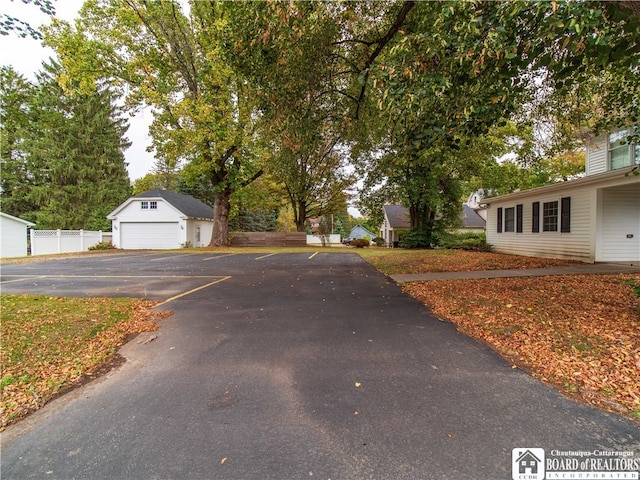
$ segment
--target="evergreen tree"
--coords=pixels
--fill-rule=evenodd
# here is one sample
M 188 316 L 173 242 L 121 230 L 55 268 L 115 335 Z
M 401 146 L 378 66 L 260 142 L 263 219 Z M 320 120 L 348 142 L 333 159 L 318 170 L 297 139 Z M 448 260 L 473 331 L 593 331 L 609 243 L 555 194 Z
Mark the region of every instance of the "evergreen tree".
M 119 116 L 114 97 L 107 88 L 103 88 L 90 95 L 75 94 L 62 89 L 57 80 L 62 70 L 55 61 L 50 61 L 37 76 L 37 85 L 27 100 L 29 128 L 23 131 L 19 149 L 14 141 L 14 152 L 10 158 L 13 163 L 11 172 L 20 172 L 22 185 L 18 191 L 12 190 L 11 201 L 15 206 L 19 202 L 30 210 L 22 212 L 24 218 L 35 221 L 39 229 L 96 229 L 109 230 L 110 224 L 105 216 L 129 196 L 131 191 L 123 151 L 129 144 L 124 135 L 128 126 Z M 9 190 L 9 184 L 3 179 L 3 192 Z
M 35 209 L 26 198 L 29 182 L 29 173 L 26 167 L 25 154 L 23 146 L 25 136 L 29 131 L 29 103 L 34 91 L 34 86 L 26 79 L 10 67 L 1 67 L 0 72 L 0 175 L 1 210 L 8 214 L 25 219 Z

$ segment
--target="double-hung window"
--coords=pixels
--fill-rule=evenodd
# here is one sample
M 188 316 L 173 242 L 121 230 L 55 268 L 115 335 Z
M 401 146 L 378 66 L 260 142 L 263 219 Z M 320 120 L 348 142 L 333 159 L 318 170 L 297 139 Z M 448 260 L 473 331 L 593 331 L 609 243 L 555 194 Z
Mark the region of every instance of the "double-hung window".
M 510 208 L 505 208 L 504 213 L 504 232 L 515 232 L 515 207 L 508 207 Z
M 542 211 L 543 232 L 554 232 L 558 231 L 558 201 L 553 201 L 551 202 L 544 202 Z
M 608 154 L 610 170 L 618 169 L 637 164 L 640 164 L 640 144 L 635 144 L 626 140 L 632 134 L 632 130 L 620 130 L 609 135 L 609 143 Z

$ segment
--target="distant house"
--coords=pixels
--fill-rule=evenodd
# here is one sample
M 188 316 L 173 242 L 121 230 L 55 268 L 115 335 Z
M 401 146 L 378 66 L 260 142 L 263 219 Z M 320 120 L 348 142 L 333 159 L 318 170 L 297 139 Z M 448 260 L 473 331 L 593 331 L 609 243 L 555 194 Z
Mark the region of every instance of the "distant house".
M 361 239 L 367 237 L 372 240 L 378 236 L 371 232 L 363 226 L 358 224 L 352 228 L 347 238 L 348 240 L 357 239 Z
M 486 226 L 486 222 L 475 209 L 472 208 L 466 203 L 462 205 L 462 212 L 460 218 L 462 223 L 462 227 L 457 228 L 456 231 L 461 232 L 484 232 Z
M 620 130 L 609 134 L 601 135 L 587 142 L 586 177 L 491 198 L 484 199 L 488 212 L 486 233 L 488 242 L 497 252 L 540 257 L 572 259 L 590 263 L 597 262 L 640 262 L 640 177 L 631 172 L 640 164 L 640 145 L 626 143 L 627 131 Z
M 389 246 L 397 247 L 399 243 L 401 234 L 410 231 L 410 218 L 408 210 L 404 207 L 399 205 L 383 205 L 384 216 L 383 225 L 380 228 L 380 235 L 384 240 L 385 244 Z
M 106 217 L 112 221 L 112 242 L 115 247 L 125 249 L 175 249 L 189 244 L 195 247 L 208 245 L 213 229 L 213 208 L 190 196 L 170 191 L 155 189 L 140 194 L 130 198 L 121 204 Z
M 397 247 L 400 240 L 400 235 L 410 230 L 410 216 L 409 212 L 405 207 L 398 205 L 386 205 L 383 207 L 385 216 L 383 223 L 380 229 L 380 235 L 385 241 L 386 245 Z M 478 231 L 482 232 L 485 228 L 485 221 L 476 211 L 467 205 L 463 203 L 460 218 L 462 226 L 454 229 L 459 232 Z
M 464 203 L 472 209 L 484 220 L 486 225 L 487 214 L 487 210 L 484 205 L 483 199 L 488 195 L 482 187 L 469 195 L 467 202 Z M 488 193 L 491 194 L 491 191 Z
M 27 229 L 34 226 L 35 224 L 2 212 L 0 212 L 0 258 L 27 256 L 28 250 Z

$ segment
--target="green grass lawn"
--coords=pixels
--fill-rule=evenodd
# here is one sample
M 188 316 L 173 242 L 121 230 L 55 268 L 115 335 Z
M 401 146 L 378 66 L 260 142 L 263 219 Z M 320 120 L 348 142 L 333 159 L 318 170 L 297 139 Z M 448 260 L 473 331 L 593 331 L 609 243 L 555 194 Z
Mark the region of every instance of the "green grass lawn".
M 135 299 L 115 298 L 63 298 L 35 295 L 1 295 L 0 299 L 1 323 L 0 356 L 2 367 L 0 386 L 2 390 L 1 413 L 3 426 L 33 410 L 39 408 L 63 388 L 72 385 L 82 377 L 91 373 L 121 345 L 128 334 L 155 328 L 154 324 L 145 320 L 150 315 L 145 312 L 152 303 Z

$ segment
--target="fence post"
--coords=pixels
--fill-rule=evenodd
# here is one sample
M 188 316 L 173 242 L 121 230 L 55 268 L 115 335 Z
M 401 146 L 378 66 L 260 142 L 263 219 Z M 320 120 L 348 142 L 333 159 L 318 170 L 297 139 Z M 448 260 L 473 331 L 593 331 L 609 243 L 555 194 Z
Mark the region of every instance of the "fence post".
M 82 229 L 80 229 L 80 251 L 84 251 L 84 230 Z
M 34 255 L 35 253 L 35 231 L 32 227 L 29 231 L 30 235 L 31 245 L 31 255 Z
M 61 238 L 62 237 L 60 228 L 59 230 L 58 228 L 56 232 L 57 238 L 57 253 L 61 253 L 62 248 L 61 243 L 62 243 Z

